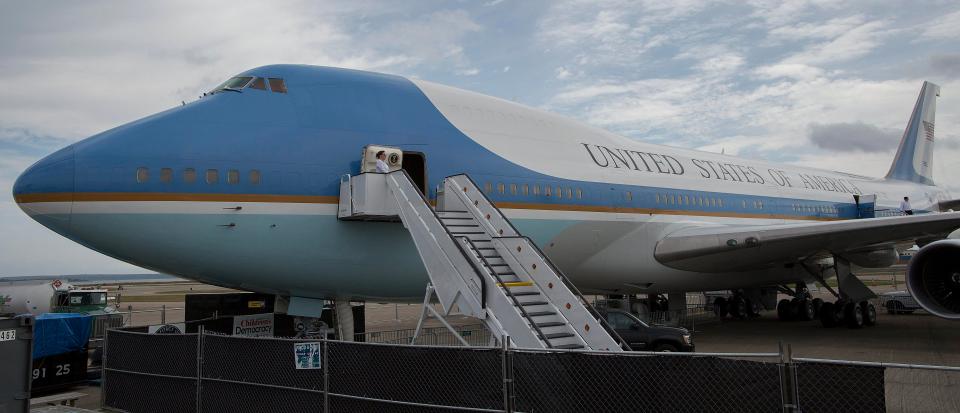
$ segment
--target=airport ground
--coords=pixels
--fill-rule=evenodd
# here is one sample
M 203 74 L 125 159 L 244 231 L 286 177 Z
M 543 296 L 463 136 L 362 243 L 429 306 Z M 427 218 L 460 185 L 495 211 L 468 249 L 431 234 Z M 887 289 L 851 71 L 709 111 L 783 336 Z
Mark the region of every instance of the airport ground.
M 693 337 L 699 352 L 777 352 L 781 343 L 790 346 L 794 357 L 803 357 L 876 362 L 960 366 L 960 330 L 955 323 L 919 311 L 909 315 L 891 315 L 879 310 L 877 326 L 854 330 L 843 327 L 826 329 L 818 321 L 798 322 L 780 322 L 775 311 L 764 311 L 760 317 L 744 320 L 729 319 L 697 324 Z M 106 287 L 119 293 L 119 310 L 124 311 L 133 310 L 133 325 L 159 324 L 162 317 L 167 322 L 183 321 L 184 294 L 226 292 L 233 290 L 186 281 L 179 282 L 128 284 L 119 289 L 115 284 Z M 960 374 L 952 373 L 901 371 L 892 370 L 887 374 L 888 390 L 887 401 L 888 411 L 939 411 L 944 403 L 955 405 L 957 400 L 942 401 L 926 396 L 925 383 L 931 380 L 960 390 Z M 366 331 L 388 331 L 414 328 L 421 312 L 420 304 L 366 303 Z M 878 293 L 903 288 L 902 274 L 879 273 L 864 277 L 865 282 Z M 79 407 L 99 408 L 99 387 L 90 386 L 79 390 L 89 395 L 81 400 Z M 478 320 L 458 316 L 450 321 L 456 326 L 477 324 Z M 830 293 L 821 291 L 814 294 L 827 299 Z M 434 320 L 429 326 L 439 326 Z

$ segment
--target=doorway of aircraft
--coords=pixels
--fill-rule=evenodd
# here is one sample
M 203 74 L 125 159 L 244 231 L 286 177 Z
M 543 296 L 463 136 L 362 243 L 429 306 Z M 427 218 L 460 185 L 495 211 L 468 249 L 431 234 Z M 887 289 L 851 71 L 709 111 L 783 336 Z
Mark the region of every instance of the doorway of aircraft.
M 428 193 L 426 166 L 424 153 L 419 152 L 410 152 L 404 151 L 403 154 L 402 169 L 406 171 L 423 194 L 427 195 Z

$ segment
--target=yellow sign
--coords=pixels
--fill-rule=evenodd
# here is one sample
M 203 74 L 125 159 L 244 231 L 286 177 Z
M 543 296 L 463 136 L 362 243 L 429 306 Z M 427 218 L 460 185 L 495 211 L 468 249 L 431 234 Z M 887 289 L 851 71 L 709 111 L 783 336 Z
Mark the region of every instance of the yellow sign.
M 265 301 L 248 301 L 248 308 L 264 308 L 265 306 Z

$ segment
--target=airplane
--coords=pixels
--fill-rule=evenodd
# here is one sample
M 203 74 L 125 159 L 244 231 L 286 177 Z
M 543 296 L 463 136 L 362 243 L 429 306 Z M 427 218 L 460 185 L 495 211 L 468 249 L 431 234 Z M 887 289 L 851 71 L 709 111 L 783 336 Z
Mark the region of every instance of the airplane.
M 730 290 L 732 295 L 715 303 L 717 311 L 741 317 L 776 307 L 784 318 L 820 319 L 826 326 L 872 324 L 877 312 L 867 300 L 873 295 L 854 273 L 856 267 L 888 267 L 898 259 L 898 249 L 921 245 L 908 270 L 908 288 L 925 309 L 943 318 L 960 320 L 960 241 L 943 239 L 960 225 L 959 201 L 933 182 L 934 114 L 939 87 L 925 81 L 888 174 L 878 178 L 644 143 L 544 111 L 500 99 L 421 80 L 364 71 L 302 65 L 268 65 L 238 74 L 195 101 L 105 131 L 70 145 L 38 161 L 19 176 L 12 192 L 20 208 L 40 224 L 86 247 L 140 267 L 220 286 L 300 298 L 398 302 L 419 300 L 429 279 L 409 234 L 400 223 L 337 220 L 340 177 L 362 172 L 362 151 L 369 145 L 399 148 L 403 168 L 432 202 L 444 177 L 466 173 L 524 235 L 529 236 L 581 291 L 609 296 L 669 294 L 672 309 L 688 292 Z M 837 295 L 837 302 L 812 300 L 807 285 L 819 283 Z M 902 197 L 909 197 L 914 215 L 904 215 L 899 209 Z M 829 288 L 825 279 L 836 276 L 840 291 Z M 794 299 L 777 301 L 777 293 L 789 294 Z

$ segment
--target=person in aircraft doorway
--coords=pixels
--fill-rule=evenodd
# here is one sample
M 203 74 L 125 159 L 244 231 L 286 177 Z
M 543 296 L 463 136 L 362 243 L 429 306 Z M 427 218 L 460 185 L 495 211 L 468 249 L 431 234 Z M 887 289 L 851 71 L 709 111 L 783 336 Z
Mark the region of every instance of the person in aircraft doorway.
M 377 160 L 376 163 L 376 173 L 389 173 L 390 169 L 388 165 L 385 160 L 386 160 L 386 156 L 385 151 L 379 151 L 376 155 Z
M 904 197 L 902 202 L 900 204 L 900 209 L 904 215 L 913 215 L 912 207 L 911 206 L 908 197 Z

